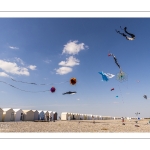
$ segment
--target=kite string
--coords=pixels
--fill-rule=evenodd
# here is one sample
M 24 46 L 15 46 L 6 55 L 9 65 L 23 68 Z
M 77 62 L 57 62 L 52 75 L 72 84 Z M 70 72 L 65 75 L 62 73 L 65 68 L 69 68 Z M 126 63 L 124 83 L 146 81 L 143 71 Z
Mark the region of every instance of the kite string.
M 70 81 L 68 81 L 57 83 L 44 84 L 31 83 L 22 81 L 18 81 L 12 78 L 10 79 L 15 82 L 19 82 L 28 84 L 37 85 L 47 85 L 60 84 L 68 82 Z
M 48 91 L 50 90 L 40 91 L 29 91 L 23 90 L 12 85 L 3 81 L 0 81 L 0 82 L 4 83 L 8 85 L 21 91 L 33 93 L 44 92 Z
M 118 85 L 120 92 L 122 98 L 123 104 L 124 102 L 123 97 L 119 84 Z

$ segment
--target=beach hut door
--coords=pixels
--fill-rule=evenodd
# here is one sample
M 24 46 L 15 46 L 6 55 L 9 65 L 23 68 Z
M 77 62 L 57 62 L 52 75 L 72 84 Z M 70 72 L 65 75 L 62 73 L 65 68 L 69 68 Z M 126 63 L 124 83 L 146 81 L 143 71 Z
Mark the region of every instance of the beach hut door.
M 11 115 L 11 121 L 14 121 L 14 112 L 12 112 Z
M 23 122 L 23 113 L 21 113 L 20 121 L 21 119 Z

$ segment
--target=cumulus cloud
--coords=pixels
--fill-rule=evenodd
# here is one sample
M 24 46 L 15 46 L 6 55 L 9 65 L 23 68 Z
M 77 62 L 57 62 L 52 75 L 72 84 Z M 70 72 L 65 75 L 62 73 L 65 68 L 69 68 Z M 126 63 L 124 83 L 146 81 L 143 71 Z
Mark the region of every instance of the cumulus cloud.
M 28 68 L 32 70 L 36 70 L 36 66 L 33 65 L 29 65 Z
M 86 49 L 84 48 L 88 48 L 88 46 L 87 46 L 83 43 L 76 44 L 79 42 L 77 41 L 69 41 L 65 46 L 64 44 L 64 48 L 62 54 L 73 54 L 74 55 L 79 53 L 80 51 Z
M 70 72 L 72 72 L 72 68 L 68 67 L 61 67 L 58 69 L 54 69 L 56 70 L 56 74 L 58 74 L 62 75 L 66 74 Z
M 0 72 L 0 76 L 3 77 L 9 77 L 9 75 L 4 72 Z
M 27 68 L 23 67 L 16 66 L 18 65 L 15 63 L 5 61 L 1 60 L 0 61 L 0 69 L 1 69 L 6 72 L 9 73 L 13 74 L 24 75 L 29 76 L 29 73 Z
M 21 64 L 24 65 L 24 63 L 22 59 L 15 57 L 15 60 Z
M 68 66 L 72 67 L 76 65 L 80 65 L 79 64 L 80 61 L 72 56 L 68 57 L 70 58 L 66 58 L 66 61 L 62 61 L 58 64 L 64 66 Z
M 20 48 L 17 47 L 9 46 L 10 49 L 15 49 L 16 50 Z

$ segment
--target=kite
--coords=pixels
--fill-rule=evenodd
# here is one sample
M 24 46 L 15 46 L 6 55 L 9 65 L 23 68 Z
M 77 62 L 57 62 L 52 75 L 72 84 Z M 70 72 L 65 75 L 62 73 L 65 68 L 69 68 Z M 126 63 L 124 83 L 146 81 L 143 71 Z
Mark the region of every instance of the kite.
M 78 93 L 74 91 L 74 92 L 69 91 L 69 92 L 62 93 L 64 94 L 62 95 L 69 94 L 74 94 Z
M 115 75 L 108 73 L 103 73 L 109 78 L 113 78 Z
M 115 89 L 113 88 L 112 88 L 111 91 Z
M 57 90 L 55 89 L 57 88 L 53 87 L 49 90 L 53 93 Z
M 104 81 L 108 81 L 109 80 L 107 76 L 102 72 L 97 72 L 102 75 L 103 82 Z
M 120 81 L 121 82 L 127 80 L 127 74 L 121 70 L 121 68 L 118 62 L 116 57 L 113 55 L 115 54 L 109 53 L 108 56 L 113 56 L 115 62 L 118 67 L 119 67 L 120 71 L 116 76 L 116 79 Z
M 134 40 L 135 39 L 135 35 L 128 32 L 127 31 L 127 27 L 126 27 L 123 29 L 121 27 L 120 25 L 120 27 L 121 29 L 125 31 L 125 33 L 126 33 L 132 37 L 128 37 L 126 34 L 122 33 L 119 33 L 121 32 L 116 30 L 116 32 L 120 34 L 126 38 L 128 40 Z
M 99 72 L 98 73 L 102 75 L 103 82 L 104 81 L 108 81 L 110 79 L 108 78 L 113 78 L 115 75 L 109 73 Z
M 116 96 L 117 99 L 119 96 Z
M 116 75 L 116 79 L 121 82 L 127 80 L 127 74 L 125 72 L 121 71 Z
M 70 84 L 75 85 L 77 81 L 76 78 L 71 78 L 70 80 Z
M 147 95 L 142 96 L 146 99 L 147 99 Z

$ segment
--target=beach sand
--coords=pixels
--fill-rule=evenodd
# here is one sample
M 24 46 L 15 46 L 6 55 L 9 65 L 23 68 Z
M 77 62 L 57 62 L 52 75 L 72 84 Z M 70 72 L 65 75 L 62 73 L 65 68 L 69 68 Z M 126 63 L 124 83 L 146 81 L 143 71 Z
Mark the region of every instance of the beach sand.
M 54 122 L 34 122 L 30 121 L 16 122 L 0 122 L 0 132 L 58 132 L 56 133 L 61 132 L 61 133 L 65 132 L 71 133 L 69 132 L 74 132 L 78 133 L 83 132 L 88 132 L 95 133 L 99 132 L 116 133 L 120 132 L 124 133 L 143 132 L 150 132 L 150 124 L 146 124 L 150 121 L 148 120 L 142 120 L 138 121 L 138 123 L 134 122 L 137 120 L 125 120 L 125 125 L 122 125 L 123 122 L 120 120 L 95 120 L 95 122 L 94 124 L 92 120 L 75 120 L 65 121 L 57 120 Z M 134 126 L 136 125 L 140 126 L 138 127 Z

